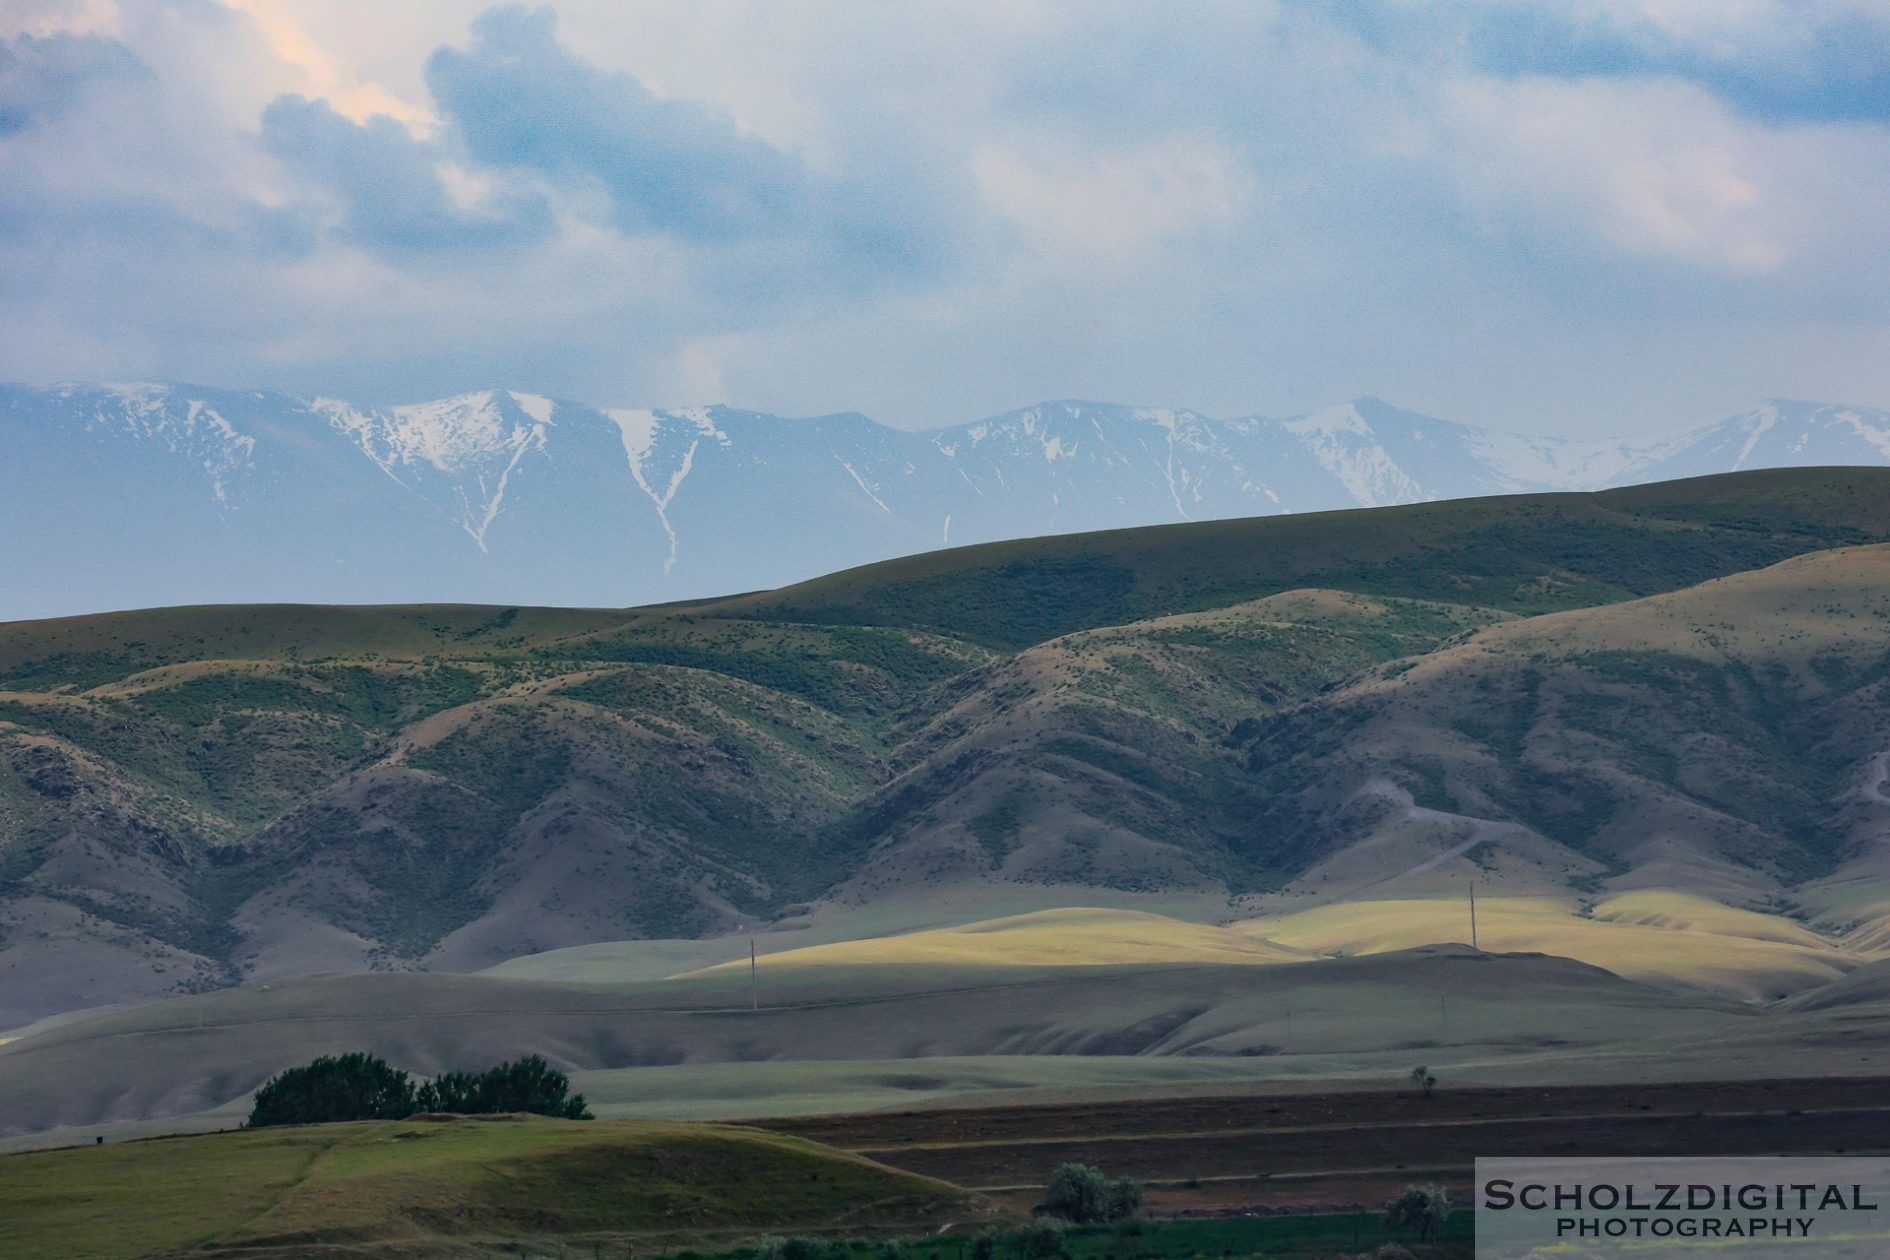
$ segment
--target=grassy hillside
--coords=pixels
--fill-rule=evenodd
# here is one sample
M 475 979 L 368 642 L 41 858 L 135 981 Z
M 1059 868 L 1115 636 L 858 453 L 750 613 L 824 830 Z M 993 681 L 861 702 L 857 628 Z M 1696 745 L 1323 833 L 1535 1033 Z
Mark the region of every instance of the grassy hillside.
M 718 604 L 718 610 L 771 619 L 914 626 L 1012 649 L 1085 628 L 1218 607 L 1307 587 L 1457 602 L 1529 613 L 1579 607 L 1671 590 L 1813 550 L 1890 538 L 1889 475 L 1869 468 L 1748 472 L 1590 494 L 1529 495 L 1116 531 L 984 545 L 900 559 Z
M 993 1218 L 996 1210 L 972 1195 L 806 1141 L 751 1129 L 652 1122 L 571 1122 L 519 1117 L 419 1117 L 405 1121 L 246 1131 L 0 1157 L 0 1252 L 19 1259 L 126 1260 L 130 1257 L 269 1253 L 487 1255 L 493 1246 L 548 1239 L 544 1245 L 674 1247 L 732 1242 L 777 1230 L 872 1232 Z
M 1185 904 L 1201 919 L 1282 914 L 1327 900 L 1427 896 L 1479 877 L 1503 892 L 1565 896 L 1579 917 L 1602 895 L 1645 887 L 1695 893 L 1732 908 L 1791 916 L 1860 955 L 1890 941 L 1890 863 L 1872 838 L 1883 807 L 1884 576 L 1874 542 L 1890 536 L 1890 472 L 1800 469 L 1584 495 L 1531 496 L 1032 540 L 917 557 L 766 594 L 645 610 L 252 607 L 173 609 L 0 626 L 0 1028 L 69 1010 L 333 970 L 486 968 L 520 956 L 640 938 L 686 939 L 768 922 L 816 925 L 809 943 L 956 925 L 1012 909 Z M 1004 937 L 1033 966 L 1042 937 Z M 719 961 L 674 946 L 679 971 Z
M 1584 905 L 1571 898 L 1484 896 L 1477 907 L 1478 942 L 1484 950 L 1540 952 L 1590 963 L 1630 979 L 1724 994 L 1734 998 L 1771 1000 L 1834 982 L 1862 964 L 1866 959 L 1784 917 L 1742 910 L 1683 893 L 1643 890 Z M 1460 899 L 1354 901 L 1235 924 L 1231 931 L 1295 950 L 1328 955 L 1369 954 L 1441 941 L 1467 941 L 1470 934 L 1467 901 Z
M 770 974 L 807 968 L 863 966 L 944 969 L 956 967 L 1085 967 L 1160 964 L 1263 964 L 1307 961 L 1304 952 L 1280 948 L 1267 939 L 1145 912 L 1068 908 L 888 937 L 874 937 L 769 953 L 764 962 Z M 706 972 L 739 974 L 750 964 L 737 960 L 709 967 Z M 692 971 L 679 978 L 704 974 Z
M 1832 550 L 1645 600 L 1505 623 L 1423 657 L 1376 670 L 1253 729 L 1243 742 L 1249 768 L 1268 801 L 1260 820 L 1273 845 L 1302 855 L 1293 889 L 1326 898 L 1355 896 L 1409 859 L 1450 850 L 1452 860 L 1422 873 L 1434 889 L 1472 877 L 1516 891 L 1664 888 L 1790 913 L 1800 892 L 1854 884 L 1881 864 L 1881 800 L 1872 785 L 1890 706 L 1890 547 Z

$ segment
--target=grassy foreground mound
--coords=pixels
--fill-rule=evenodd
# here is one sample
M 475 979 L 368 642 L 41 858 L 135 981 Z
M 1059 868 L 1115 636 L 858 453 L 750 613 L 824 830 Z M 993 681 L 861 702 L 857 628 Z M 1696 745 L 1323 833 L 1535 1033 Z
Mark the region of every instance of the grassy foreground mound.
M 866 1234 L 982 1219 L 996 1210 L 977 1196 L 808 1141 L 746 1128 L 643 1121 L 584 1123 L 504 1115 L 490 1118 L 442 1117 L 234 1132 L 10 1156 L 0 1160 L 0 1255 L 78 1260 L 164 1255 L 486 1255 L 494 1241 L 546 1238 L 591 1247 L 711 1243 L 784 1230 Z

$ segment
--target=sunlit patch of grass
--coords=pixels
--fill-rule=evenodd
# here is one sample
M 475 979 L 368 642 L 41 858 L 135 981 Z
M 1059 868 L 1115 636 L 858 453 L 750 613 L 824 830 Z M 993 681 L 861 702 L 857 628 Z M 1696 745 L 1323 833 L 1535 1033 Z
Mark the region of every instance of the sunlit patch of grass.
M 760 961 L 768 969 L 855 966 L 968 966 L 1067 967 L 1154 964 L 1273 964 L 1303 961 L 1306 955 L 1270 942 L 1220 928 L 1140 911 L 1069 907 L 901 935 L 838 942 L 770 954 Z M 747 967 L 746 959 L 688 974 Z
M 1690 986 L 1746 999 L 1769 999 L 1834 980 L 1862 961 L 1859 955 L 1826 941 L 1785 917 L 1730 907 L 1683 891 L 1631 892 L 1600 902 L 1587 917 L 1573 899 L 1546 897 L 1491 897 L 1477 901 L 1477 944 L 1486 951 L 1545 953 L 1576 959 L 1634 980 Z M 1443 942 L 1470 942 L 1469 908 L 1464 898 L 1346 902 L 1232 925 L 1237 932 L 1315 954 L 1372 954 Z

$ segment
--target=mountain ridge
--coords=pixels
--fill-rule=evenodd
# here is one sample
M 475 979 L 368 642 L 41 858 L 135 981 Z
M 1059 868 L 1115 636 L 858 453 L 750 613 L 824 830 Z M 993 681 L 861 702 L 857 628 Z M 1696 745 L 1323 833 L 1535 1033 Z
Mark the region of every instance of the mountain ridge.
M 499 388 L 383 408 L 332 398 L 158 384 L 65 386 L 0 386 L 0 435 L 9 451 L 0 523 L 35 543 L 0 565 L 10 597 L 0 617 L 19 618 L 176 603 L 476 603 L 622 607 L 774 587 L 861 564 L 961 544 L 1162 523 L 1391 505 L 1493 494 L 1595 489 L 1761 466 L 1890 465 L 1890 411 L 1778 400 L 1718 423 L 1644 438 L 1577 440 L 1531 437 L 1424 416 L 1369 397 L 1296 417 L 1209 417 L 1193 410 L 1063 400 L 939 429 L 899 430 L 855 412 L 791 419 L 731 407 L 611 408 Z
M 1751 899 L 1789 895 L 1841 933 L 1880 933 L 1890 910 L 1822 878 L 1856 851 L 1865 875 L 1882 849 L 1864 833 L 1878 807 L 1841 794 L 1880 771 L 1890 655 L 1879 588 L 1890 555 L 1890 469 L 1759 471 L 1587 495 L 1558 493 L 1124 530 L 936 551 L 757 596 L 630 610 L 449 606 L 177 608 L 0 625 L 0 1027 L 67 1010 L 328 970 L 480 969 L 517 956 L 605 941 L 698 936 L 807 913 L 902 914 L 934 897 L 1010 898 L 1019 908 L 1311 895 L 1424 869 L 1455 882 L 1477 860 L 1523 891 L 1628 890 L 1637 871 L 1665 870 L 1660 886 Z M 1738 651 L 1681 659 L 1644 632 L 1670 614 L 1707 636 L 1748 620 L 1756 631 Z M 1537 662 L 1461 643 L 1518 644 L 1511 624 L 1575 635 Z M 1621 840 L 1636 816 L 1659 821 L 1673 842 L 1643 855 Z M 1547 795 L 1525 791 L 1525 771 L 1540 762 Z M 1743 574 L 1731 606 L 1709 584 Z M 1719 742 L 1689 749 L 1676 721 Z M 1828 748 L 1791 733 L 1842 732 Z

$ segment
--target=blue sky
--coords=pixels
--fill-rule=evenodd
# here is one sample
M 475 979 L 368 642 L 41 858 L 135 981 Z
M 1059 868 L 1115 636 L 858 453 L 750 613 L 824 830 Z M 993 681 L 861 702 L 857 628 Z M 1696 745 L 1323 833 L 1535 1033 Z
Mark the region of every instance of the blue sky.
M 943 424 L 1054 396 L 1186 405 L 1216 414 L 1293 413 L 1366 393 L 1464 420 L 1544 433 L 1597 434 L 1706 421 L 1773 394 L 1890 405 L 1890 5 L 1873 0 L 1370 0 L 1226 4 L 577 2 L 515 7 L 445 0 L 10 0 L 0 7 L 0 379 L 177 379 L 401 401 L 494 384 L 622 406 L 720 401 L 795 414 L 858 408 L 896 425 Z

